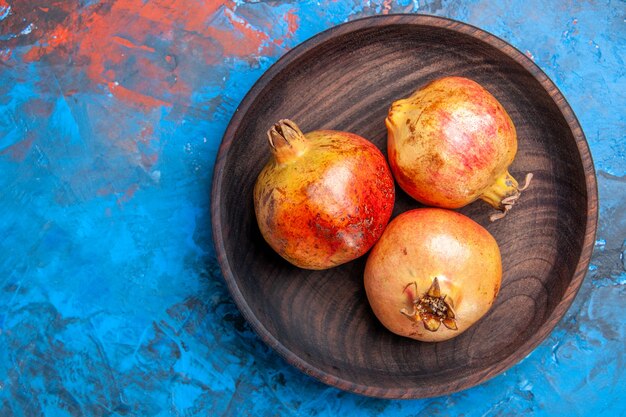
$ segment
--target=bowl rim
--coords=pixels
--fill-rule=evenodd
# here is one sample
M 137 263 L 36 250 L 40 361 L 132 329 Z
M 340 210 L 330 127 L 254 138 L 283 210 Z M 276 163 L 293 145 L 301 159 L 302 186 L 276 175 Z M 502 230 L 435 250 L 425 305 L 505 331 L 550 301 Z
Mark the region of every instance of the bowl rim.
M 245 96 L 235 111 L 224 134 L 215 160 L 211 198 L 211 212 L 212 234 L 217 257 L 225 282 L 239 310 L 263 342 L 272 348 L 292 366 L 328 385 L 350 392 L 371 397 L 393 399 L 410 399 L 434 397 L 451 394 L 481 384 L 507 370 L 529 355 L 549 334 L 563 317 L 575 299 L 587 272 L 594 246 L 598 217 L 598 192 L 595 170 L 589 146 L 579 122 L 564 96 L 550 78 L 528 57 L 519 50 L 500 38 L 478 27 L 449 18 L 419 14 L 389 14 L 363 17 L 328 28 L 297 45 L 282 56 L 262 74 Z M 379 28 L 397 25 L 424 26 L 448 30 L 477 39 L 502 52 L 519 64 L 537 80 L 552 99 L 565 118 L 575 140 L 584 172 L 587 197 L 587 216 L 583 244 L 576 268 L 572 275 L 571 281 L 558 304 L 533 335 L 503 360 L 458 379 L 452 384 L 446 383 L 410 388 L 388 388 L 361 384 L 341 378 L 318 368 L 286 348 L 256 317 L 236 284 L 232 268 L 225 251 L 220 207 L 223 174 L 228 152 L 234 139 L 235 132 L 258 94 L 286 67 L 313 49 L 336 37 L 371 28 Z

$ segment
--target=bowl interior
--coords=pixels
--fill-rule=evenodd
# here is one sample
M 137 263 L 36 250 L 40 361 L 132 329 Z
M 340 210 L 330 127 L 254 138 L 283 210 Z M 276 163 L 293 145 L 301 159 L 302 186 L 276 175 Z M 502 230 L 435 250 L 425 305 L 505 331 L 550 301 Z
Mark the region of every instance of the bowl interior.
M 240 309 L 263 339 L 300 369 L 340 388 L 370 395 L 388 397 L 417 397 L 437 395 L 464 388 L 487 378 L 518 361 L 547 334 L 546 325 L 566 293 L 579 264 L 587 227 L 588 189 L 580 153 L 570 125 L 551 96 L 537 79 L 509 54 L 471 34 L 433 24 L 407 24 L 400 22 L 384 25 L 363 25 L 310 41 L 271 68 L 246 99 L 225 135 L 215 176 L 213 225 L 218 253 L 226 281 Z M 351 131 L 371 140 L 386 154 L 386 130 L 384 122 L 390 104 L 429 81 L 447 75 L 466 76 L 482 84 L 502 103 L 514 122 L 518 135 L 518 153 L 510 171 L 520 182 L 528 171 L 535 175 L 531 185 L 506 218 L 492 223 L 487 218 L 494 210 L 481 200 L 459 210 L 487 228 L 500 245 L 504 269 L 502 289 L 491 311 L 473 327 L 455 339 L 437 344 L 422 343 L 391 334 L 379 324 L 367 303 L 362 281 L 366 257 L 328 271 L 305 271 L 290 265 L 271 250 L 261 236 L 254 218 L 252 192 L 256 177 L 270 156 L 266 138 L 268 128 L 281 118 L 291 118 L 305 131 L 328 129 Z M 419 205 L 398 188 L 394 216 Z

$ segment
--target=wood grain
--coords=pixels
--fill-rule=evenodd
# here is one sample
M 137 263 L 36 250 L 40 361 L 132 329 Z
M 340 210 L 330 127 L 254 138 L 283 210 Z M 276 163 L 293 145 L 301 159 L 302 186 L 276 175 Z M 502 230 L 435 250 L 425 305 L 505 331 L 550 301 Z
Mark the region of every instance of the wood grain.
M 442 395 L 473 386 L 505 370 L 521 360 L 546 337 L 571 304 L 585 275 L 594 243 L 597 218 L 597 188 L 592 160 L 585 137 L 569 105 L 548 77 L 524 55 L 501 40 L 476 28 L 447 19 L 415 15 L 390 15 L 357 20 L 326 31 L 289 52 L 263 75 L 240 104 L 226 131 L 216 160 L 212 194 L 212 222 L 215 246 L 225 280 L 239 309 L 262 339 L 296 367 L 330 385 L 369 396 L 392 398 L 415 398 Z M 532 184 L 506 218 L 491 224 L 488 219 L 493 210 L 481 200 L 459 210 L 489 229 L 500 245 L 504 266 L 503 287 L 491 311 L 471 329 L 447 342 L 429 344 L 394 336 L 380 325 L 368 306 L 362 283 L 365 257 L 328 271 L 304 271 L 290 265 L 273 252 L 263 240 L 254 219 L 252 191 L 256 177 L 269 157 L 265 133 L 276 120 L 290 117 L 305 131 L 325 128 L 350 131 L 366 137 L 386 153 L 385 115 L 392 101 L 405 96 L 432 79 L 450 75 L 466 76 L 482 84 L 504 105 L 518 129 L 519 151 L 510 172 L 521 180 L 527 171 L 535 174 Z M 394 215 L 421 206 L 398 189 Z

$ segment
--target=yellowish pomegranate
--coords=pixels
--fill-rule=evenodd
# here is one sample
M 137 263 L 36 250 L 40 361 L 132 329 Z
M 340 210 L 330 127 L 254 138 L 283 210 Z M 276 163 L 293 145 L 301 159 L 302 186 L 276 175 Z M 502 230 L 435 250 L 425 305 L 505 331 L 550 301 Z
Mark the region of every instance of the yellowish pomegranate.
M 502 272 L 501 257 L 497 243 L 487 230 L 469 218 L 454 211 L 436 208 L 423 208 L 404 212 L 391 221 L 369 255 L 364 275 L 364 284 L 368 300 L 375 315 L 386 328 L 399 335 L 422 341 L 433 342 L 446 340 L 461 334 L 487 313 L 500 290 Z
M 274 250 L 292 264 L 305 269 L 326 269 L 348 262 L 365 254 L 381 236 L 389 220 L 394 206 L 395 192 L 393 178 L 383 155 L 377 147 L 366 139 L 352 133 L 328 130 L 320 130 L 303 134 L 296 124 L 288 120 L 281 120 L 268 131 L 268 138 L 272 156 L 259 175 L 254 190 L 254 204 L 257 221 L 263 237 Z
M 480 198 L 502 211 L 492 219 L 502 217 L 511 208 L 524 188 L 519 188 L 518 183 L 508 172 L 508 168 L 516 156 L 517 148 L 517 139 L 515 126 L 504 108 L 493 95 L 475 81 L 460 77 L 447 77 L 432 82 L 413 93 L 410 97 L 393 102 L 387 117 L 389 163 L 395 178 L 402 189 L 415 199 L 427 205 L 448 208 L 460 208 Z M 528 175 L 526 185 L 531 180 Z

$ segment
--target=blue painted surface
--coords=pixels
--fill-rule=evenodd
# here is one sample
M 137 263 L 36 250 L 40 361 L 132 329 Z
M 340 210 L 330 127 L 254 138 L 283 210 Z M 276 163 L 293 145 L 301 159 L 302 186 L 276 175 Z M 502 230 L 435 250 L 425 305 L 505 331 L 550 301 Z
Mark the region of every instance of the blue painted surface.
M 0 416 L 278 416 L 348 415 L 357 416 L 520 416 L 626 416 L 626 357 L 624 353 L 626 325 L 623 310 L 626 289 L 626 4 L 622 1 L 408 1 L 243 1 L 143 0 L 42 2 L 0 0 Z M 533 59 L 557 83 L 578 116 L 589 141 L 599 177 L 600 219 L 597 244 L 589 273 L 572 308 L 548 338 L 520 364 L 483 385 L 449 396 L 426 400 L 392 401 L 362 397 L 330 388 L 290 367 L 253 334 L 232 302 L 221 277 L 211 241 L 209 198 L 213 163 L 222 134 L 238 103 L 261 74 L 287 50 L 330 26 L 364 16 L 395 12 L 428 13 L 468 22 L 505 39 Z

